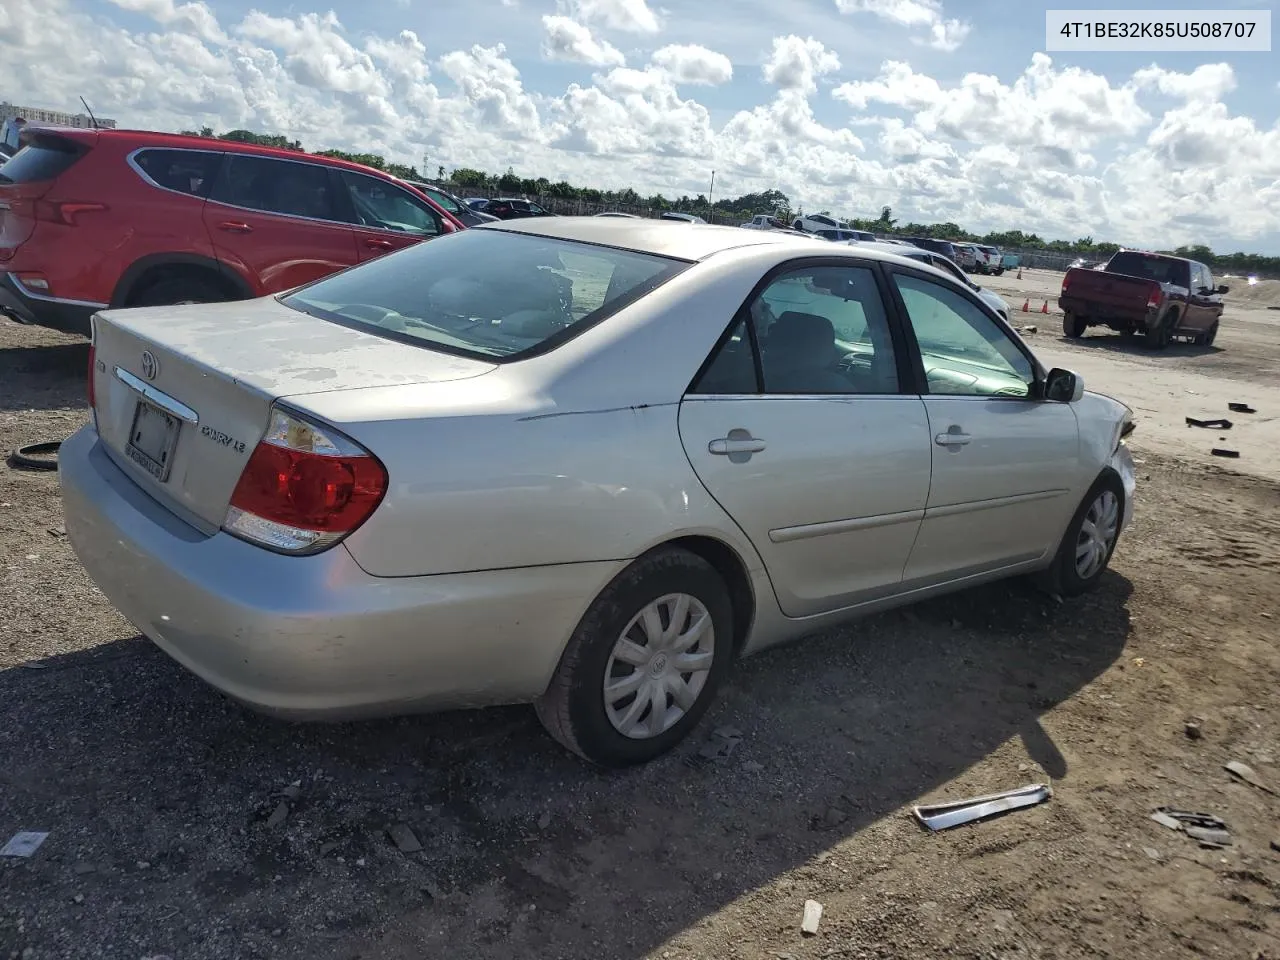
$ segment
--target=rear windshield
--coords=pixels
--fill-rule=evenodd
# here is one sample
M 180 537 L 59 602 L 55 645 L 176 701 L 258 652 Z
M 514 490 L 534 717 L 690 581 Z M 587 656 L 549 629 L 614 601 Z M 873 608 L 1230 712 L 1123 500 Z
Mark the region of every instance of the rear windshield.
M 79 158 L 82 151 L 77 145 L 61 140 L 43 138 L 25 146 L 0 166 L 0 184 L 14 184 L 40 182 L 54 180 L 73 165 Z
M 441 351 L 499 360 L 513 360 L 550 349 L 602 320 L 687 268 L 688 262 L 599 246 L 490 229 L 471 229 L 422 243 L 329 277 L 282 298 L 281 302 L 294 309 L 357 329 Z
M 1123 252 L 1113 255 L 1106 268 L 1107 272 L 1142 278 L 1157 282 L 1187 286 L 1189 281 L 1188 264 L 1182 261 L 1138 253 Z

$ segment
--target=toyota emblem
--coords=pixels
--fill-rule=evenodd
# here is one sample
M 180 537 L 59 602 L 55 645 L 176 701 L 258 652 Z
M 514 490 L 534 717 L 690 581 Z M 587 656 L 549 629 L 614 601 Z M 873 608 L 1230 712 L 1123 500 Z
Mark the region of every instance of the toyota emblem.
M 144 378 L 148 380 L 154 380 L 158 373 L 159 365 L 157 358 L 149 351 L 144 351 L 141 356 L 141 372 Z

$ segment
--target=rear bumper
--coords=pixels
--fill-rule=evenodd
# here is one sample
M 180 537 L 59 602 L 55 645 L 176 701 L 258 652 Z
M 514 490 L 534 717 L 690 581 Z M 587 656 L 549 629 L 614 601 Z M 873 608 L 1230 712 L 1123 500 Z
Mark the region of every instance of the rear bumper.
M 86 570 L 121 613 L 167 654 L 215 688 L 257 710 L 296 719 L 343 719 L 532 700 L 544 691 L 568 639 L 588 605 L 624 562 L 589 563 L 423 577 L 375 578 L 360 569 L 343 545 L 311 557 L 283 557 L 221 533 L 208 537 L 187 526 L 145 494 L 109 458 L 89 425 L 61 445 L 59 466 L 68 538 Z
M 1119 308 L 1102 305 L 1080 297 L 1066 296 L 1058 298 L 1058 305 L 1063 311 L 1086 319 L 1089 323 L 1101 324 L 1117 329 L 1131 329 L 1144 332 L 1154 327 L 1163 317 L 1158 309 L 1138 308 Z
M 104 309 L 105 305 L 40 296 L 25 286 L 11 273 L 0 273 L 0 311 L 9 314 L 21 322 L 43 326 L 86 337 L 90 337 L 90 319 L 95 312 Z

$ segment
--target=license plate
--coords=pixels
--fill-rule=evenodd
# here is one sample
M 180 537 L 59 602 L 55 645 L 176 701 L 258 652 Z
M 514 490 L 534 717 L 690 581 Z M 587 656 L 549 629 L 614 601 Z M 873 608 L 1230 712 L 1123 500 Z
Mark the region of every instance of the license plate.
M 141 398 L 136 406 L 126 451 L 131 460 L 143 468 L 160 482 L 165 482 L 169 474 L 180 426 L 180 420 Z

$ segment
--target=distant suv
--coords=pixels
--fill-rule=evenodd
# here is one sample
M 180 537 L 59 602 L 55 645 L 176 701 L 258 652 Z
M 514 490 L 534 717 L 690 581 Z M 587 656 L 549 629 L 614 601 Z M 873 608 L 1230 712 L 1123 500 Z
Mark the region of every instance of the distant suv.
M 535 217 L 554 216 L 554 214 L 534 202 L 521 198 L 496 198 L 488 201 L 480 208 L 481 212 L 501 220 L 517 219 Z
M 948 241 L 929 238 L 906 237 L 905 240 L 912 245 L 940 254 L 955 262 L 959 262 L 956 248 Z
M 402 247 L 464 227 L 422 194 L 384 173 L 337 159 L 220 140 L 148 132 L 44 127 L 23 132 L 21 149 L 0 167 L 0 310 L 21 320 L 88 336 L 91 313 L 104 308 L 245 299 L 287 290 Z

